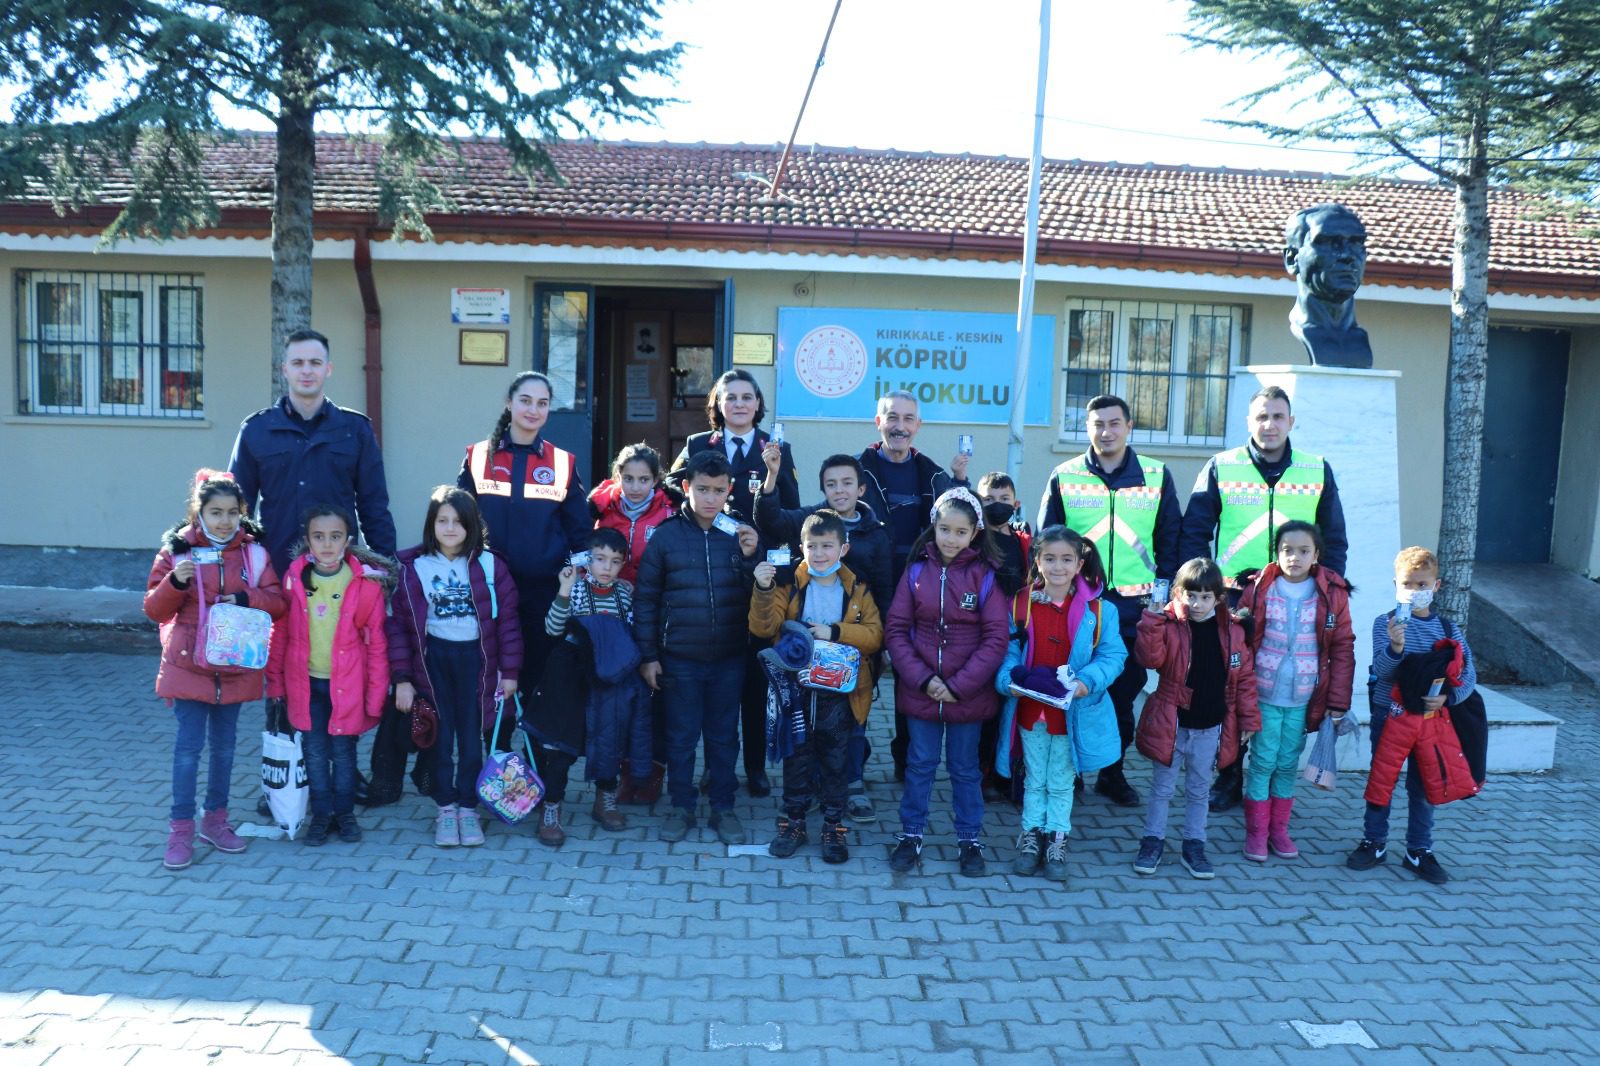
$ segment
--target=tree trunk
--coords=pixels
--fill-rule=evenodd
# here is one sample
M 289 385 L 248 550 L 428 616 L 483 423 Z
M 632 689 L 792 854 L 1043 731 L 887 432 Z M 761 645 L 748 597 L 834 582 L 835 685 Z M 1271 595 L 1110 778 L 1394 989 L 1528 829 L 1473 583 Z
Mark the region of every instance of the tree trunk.
M 1487 280 L 1490 236 L 1487 202 L 1488 183 L 1486 153 L 1486 138 L 1475 136 L 1468 155 L 1472 162 L 1469 174 L 1458 183 L 1454 217 L 1455 238 L 1452 261 L 1452 316 L 1446 404 L 1443 503 L 1439 541 L 1442 584 L 1439 608 L 1467 631 L 1478 521 L 1488 334 Z
M 312 297 L 313 209 L 315 158 L 314 123 L 315 109 L 309 95 L 286 91 L 280 101 L 277 125 L 272 244 L 271 306 L 272 347 L 271 358 L 274 399 L 284 394 L 281 365 L 285 339 L 294 330 L 311 327 Z M 292 47 L 284 55 L 284 80 L 287 85 L 309 84 L 314 74 L 314 56 Z

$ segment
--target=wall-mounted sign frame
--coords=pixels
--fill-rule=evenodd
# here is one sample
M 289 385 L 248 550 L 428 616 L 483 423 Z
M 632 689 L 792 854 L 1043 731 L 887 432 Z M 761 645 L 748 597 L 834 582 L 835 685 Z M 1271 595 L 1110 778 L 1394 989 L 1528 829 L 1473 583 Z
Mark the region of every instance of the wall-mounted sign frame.
M 732 364 L 737 365 L 770 366 L 774 365 L 774 333 L 737 333 L 733 334 L 732 353 Z
M 464 329 L 459 332 L 458 365 L 483 366 L 508 366 L 509 340 L 509 331 Z

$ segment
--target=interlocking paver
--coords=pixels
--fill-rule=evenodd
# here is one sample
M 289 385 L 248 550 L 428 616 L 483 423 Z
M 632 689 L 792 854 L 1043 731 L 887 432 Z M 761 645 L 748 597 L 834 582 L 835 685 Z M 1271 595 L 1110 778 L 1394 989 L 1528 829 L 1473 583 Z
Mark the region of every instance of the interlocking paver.
M 1171 862 L 1150 880 L 1130 873 L 1139 817 L 1087 795 L 1076 807 L 1068 886 L 1005 874 L 1017 814 L 992 803 L 985 818 L 994 874 L 974 881 L 955 875 L 946 782 L 937 785 L 923 874 L 898 878 L 886 871 L 897 795 L 880 754 L 868 774 L 883 820 L 851 834 L 851 862 L 827 868 L 813 850 L 789 861 L 724 855 L 704 827 L 682 845 L 659 844 L 647 812 L 627 832 L 596 836 L 580 788 L 562 852 L 539 848 L 528 830 L 491 824 L 485 848 L 444 853 L 429 846 L 430 804 L 416 797 L 363 815 L 366 841 L 309 852 L 300 845 L 258 840 L 240 857 L 202 849 L 189 871 L 160 869 L 171 717 L 148 692 L 153 663 L 142 657 L 0 653 L 0 706 L 63 708 L 58 716 L 18 715 L 8 736 L 8 780 L 27 774 L 0 818 L 0 1062 L 408 1063 L 534 1061 L 654 1066 L 791 1061 L 842 1066 L 1074 1062 L 1383 1063 L 1586 1063 L 1600 1058 L 1600 933 L 1591 917 L 1600 871 L 1589 843 L 1600 834 L 1600 706 L 1592 689 L 1564 686 L 1518 692 L 1565 721 L 1553 772 L 1493 779 L 1481 798 L 1440 811 L 1438 846 L 1458 879 L 1435 891 L 1390 865 L 1359 878 L 1341 865 L 1359 830 L 1361 775 L 1351 773 L 1333 796 L 1302 789 L 1295 825 L 1305 858 L 1255 867 L 1237 858 L 1241 827 L 1236 813 L 1211 819 L 1216 881 L 1195 883 Z M 1380 1049 L 1335 1047 L 1312 1053 L 1287 1023 L 1361 1021 Z M 248 813 L 259 756 L 259 709 L 242 716 L 232 807 Z M 782 1033 L 783 1050 L 709 1046 L 714 1024 L 722 1034 Z M 740 799 L 739 815 L 760 835 L 770 831 L 776 802 Z M 880 699 L 873 743 L 887 750 L 889 717 Z M 1134 757 L 1130 776 L 1144 789 L 1149 770 Z

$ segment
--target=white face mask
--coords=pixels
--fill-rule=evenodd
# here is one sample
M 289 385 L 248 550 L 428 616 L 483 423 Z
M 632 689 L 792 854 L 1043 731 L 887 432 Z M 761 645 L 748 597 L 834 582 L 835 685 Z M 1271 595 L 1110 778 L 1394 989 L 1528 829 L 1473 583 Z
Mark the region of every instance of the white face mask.
M 1401 587 L 1398 592 L 1398 598 L 1407 602 L 1415 609 L 1425 610 L 1431 606 L 1434 598 L 1434 590 L 1430 588 L 1415 590 L 1407 590 Z

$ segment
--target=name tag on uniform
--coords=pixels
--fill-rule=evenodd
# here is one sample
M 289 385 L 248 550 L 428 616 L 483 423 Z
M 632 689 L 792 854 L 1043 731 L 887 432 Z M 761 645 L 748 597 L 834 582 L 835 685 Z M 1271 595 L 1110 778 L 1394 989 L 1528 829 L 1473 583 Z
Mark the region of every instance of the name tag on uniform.
M 753 495 L 761 489 L 765 479 L 763 475 L 757 474 L 752 474 L 747 481 L 747 487 L 750 494 Z

